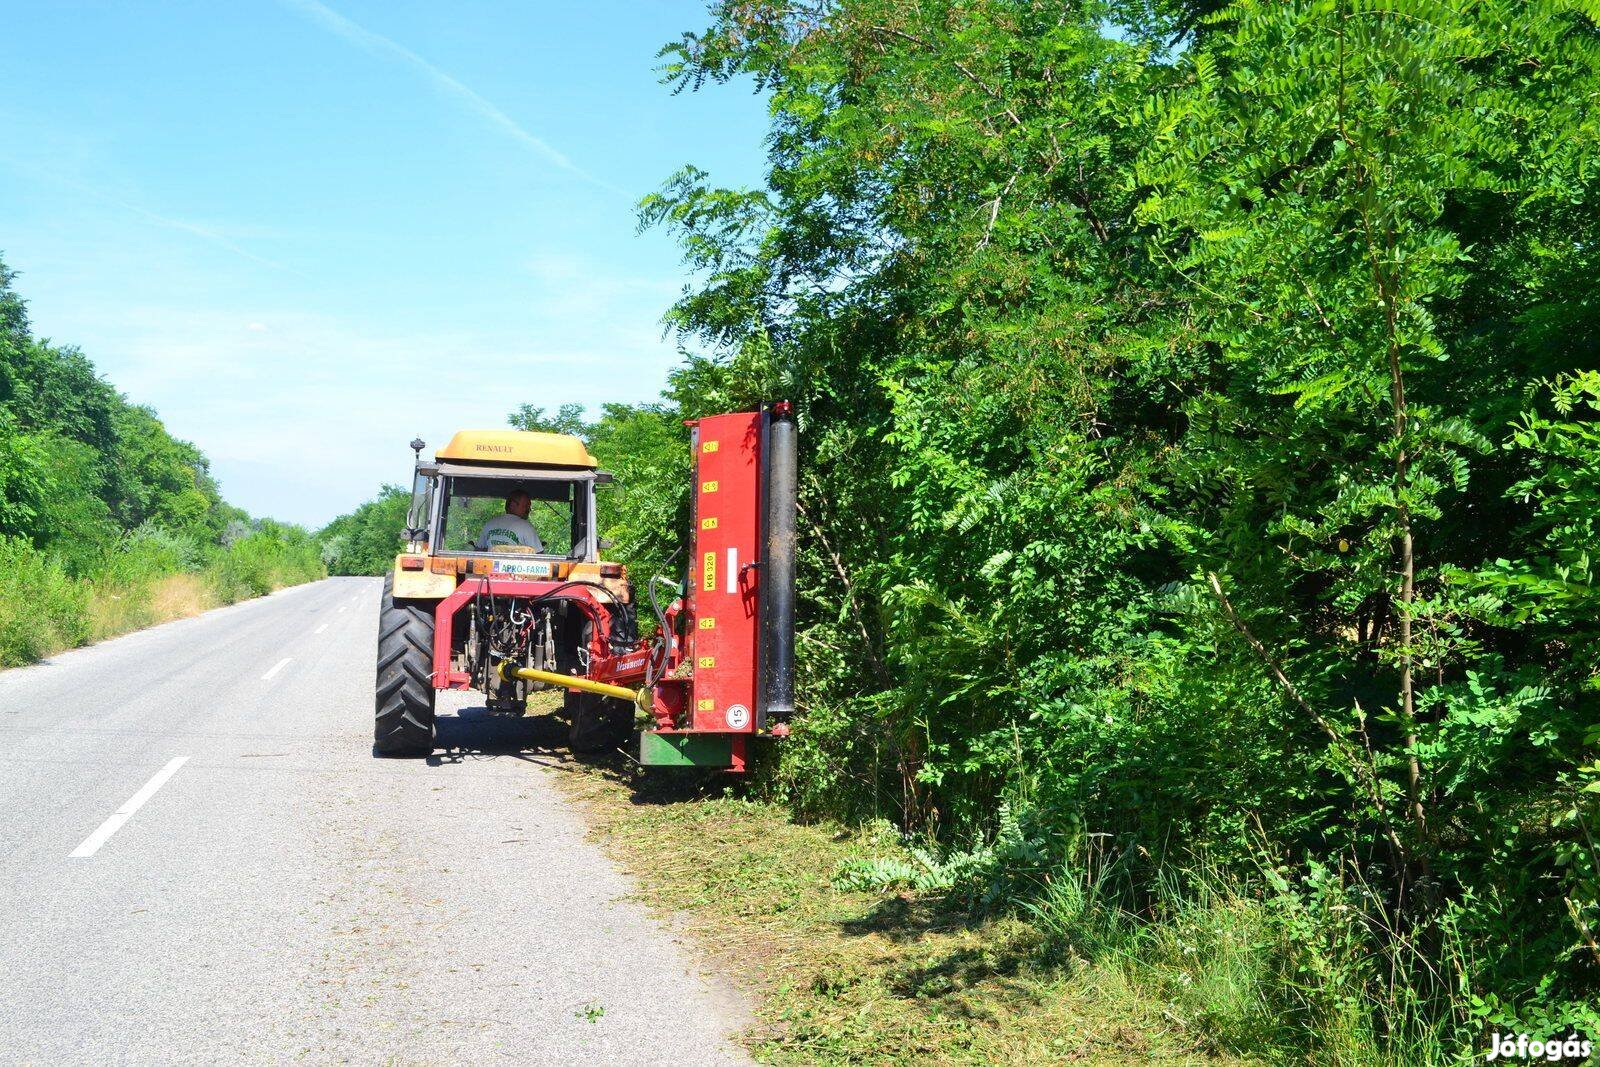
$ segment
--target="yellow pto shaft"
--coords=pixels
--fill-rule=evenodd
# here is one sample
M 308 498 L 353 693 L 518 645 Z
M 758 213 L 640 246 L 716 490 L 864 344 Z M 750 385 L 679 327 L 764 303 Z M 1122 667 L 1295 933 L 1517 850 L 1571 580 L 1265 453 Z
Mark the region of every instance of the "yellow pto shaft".
M 599 681 L 530 668 L 514 668 L 507 660 L 499 664 L 498 671 L 502 680 L 518 679 L 545 683 L 554 686 L 575 689 L 629 701 L 640 709 L 648 712 L 652 706 L 651 690 L 643 688 L 636 691 Z

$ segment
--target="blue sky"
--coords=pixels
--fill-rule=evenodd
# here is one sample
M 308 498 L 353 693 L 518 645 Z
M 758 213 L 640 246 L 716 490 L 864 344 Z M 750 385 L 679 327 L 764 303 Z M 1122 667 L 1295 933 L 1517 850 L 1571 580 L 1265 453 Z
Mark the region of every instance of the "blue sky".
M 0 43 L 0 254 L 15 271 L 38 334 L 81 347 L 113 383 L 207 453 L 229 499 L 255 513 L 318 525 L 406 475 L 412 435 L 438 444 L 456 428 L 500 425 L 516 404 L 650 400 L 677 358 L 658 320 L 685 280 L 668 233 L 635 234 L 634 202 L 689 161 L 731 186 L 760 183 L 766 105 L 745 86 L 715 86 L 675 97 L 656 81 L 659 45 L 707 21 L 700 2 L 536 3 L 265 0 L 7 4 Z

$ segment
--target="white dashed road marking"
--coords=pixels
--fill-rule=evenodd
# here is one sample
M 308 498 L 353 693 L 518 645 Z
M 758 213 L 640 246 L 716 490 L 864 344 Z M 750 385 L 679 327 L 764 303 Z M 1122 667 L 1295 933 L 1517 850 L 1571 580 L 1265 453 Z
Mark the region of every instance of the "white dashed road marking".
M 176 772 L 188 760 L 188 755 L 174 758 L 152 777 L 148 782 L 71 853 L 70 858 L 89 858 L 138 811 Z

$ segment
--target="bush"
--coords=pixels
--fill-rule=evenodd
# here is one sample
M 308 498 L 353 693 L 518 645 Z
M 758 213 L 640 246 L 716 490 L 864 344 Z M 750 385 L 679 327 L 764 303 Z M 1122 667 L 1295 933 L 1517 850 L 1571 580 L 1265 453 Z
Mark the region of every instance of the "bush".
M 269 593 L 275 589 L 321 578 L 326 574 L 316 545 L 303 532 L 273 524 L 232 542 L 206 570 L 206 578 L 224 602 L 229 603 Z
M 9 667 L 32 662 L 58 651 L 84 643 L 89 637 L 89 586 L 72 579 L 60 566 L 20 538 L 0 537 L 0 666 Z
M 325 576 L 315 543 L 300 529 L 262 522 L 261 527 L 225 548 L 206 549 L 192 538 L 147 526 L 124 536 L 111 551 L 93 559 L 87 576 L 75 577 L 62 562 L 20 538 L 0 536 L 0 667 L 22 666 L 62 650 L 259 595 Z
M 321 558 L 329 573 L 341 575 L 375 575 L 384 573 L 392 567 L 394 558 L 404 547 L 403 532 L 411 495 L 397 486 L 384 486 L 376 497 L 364 503 L 351 513 L 336 518 L 317 534 Z

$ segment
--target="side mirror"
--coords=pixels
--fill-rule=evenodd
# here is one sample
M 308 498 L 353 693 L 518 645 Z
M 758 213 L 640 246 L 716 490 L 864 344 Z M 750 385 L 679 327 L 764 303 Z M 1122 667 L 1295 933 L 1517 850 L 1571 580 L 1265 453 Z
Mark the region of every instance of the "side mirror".
M 613 484 L 616 480 L 613 472 L 601 470 L 596 472 L 594 481 L 596 486 L 603 486 Z
M 602 551 L 608 550 L 613 547 L 614 543 L 613 540 L 602 538 L 597 541 L 598 549 Z

